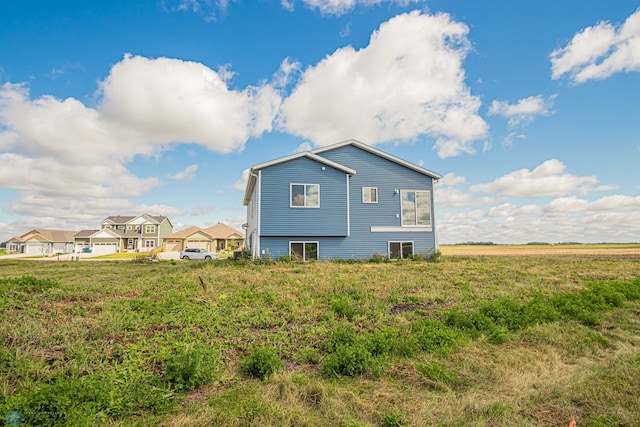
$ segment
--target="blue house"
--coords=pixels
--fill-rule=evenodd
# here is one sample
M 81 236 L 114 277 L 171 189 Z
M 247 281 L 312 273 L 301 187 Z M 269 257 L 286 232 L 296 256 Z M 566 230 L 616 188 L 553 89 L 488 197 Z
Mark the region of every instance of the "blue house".
M 355 140 L 348 140 L 333 145 L 291 155 L 256 165 L 251 168 L 243 202 L 247 209 L 247 225 L 245 247 L 253 257 L 268 255 L 275 258 L 285 255 L 297 256 L 304 260 L 344 258 L 371 258 L 375 253 L 399 259 L 416 254 L 427 255 L 437 249 L 434 215 L 433 185 L 440 175 Z

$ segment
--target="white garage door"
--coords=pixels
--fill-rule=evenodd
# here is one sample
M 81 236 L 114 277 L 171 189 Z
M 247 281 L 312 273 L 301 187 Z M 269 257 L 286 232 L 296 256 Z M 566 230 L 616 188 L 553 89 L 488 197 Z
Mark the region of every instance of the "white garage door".
M 27 243 L 25 248 L 25 252 L 26 254 L 35 255 L 41 255 L 45 253 L 46 252 L 44 247 L 45 246 L 39 243 L 35 244 L 31 244 Z
M 166 244 L 166 250 L 167 252 L 176 251 L 181 251 L 182 249 L 182 241 L 180 240 L 168 240 Z
M 92 253 L 98 255 L 108 254 L 112 254 L 117 252 L 117 243 L 93 243 Z

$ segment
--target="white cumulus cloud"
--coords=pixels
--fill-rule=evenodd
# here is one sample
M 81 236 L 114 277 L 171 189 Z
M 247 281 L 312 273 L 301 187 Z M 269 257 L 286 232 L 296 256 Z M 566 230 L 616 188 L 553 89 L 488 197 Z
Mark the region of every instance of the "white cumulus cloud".
M 551 108 L 557 95 L 553 95 L 545 99 L 542 95 L 538 95 L 521 99 L 514 104 L 512 104 L 507 101 L 502 101 L 494 100 L 491 105 L 489 111 L 489 115 L 497 115 L 502 116 L 508 119 L 509 126 L 512 127 L 528 123 L 538 116 L 547 116 L 552 114 Z
M 120 203 L 123 199 L 143 196 L 162 183 L 157 176 L 137 176 L 129 168 L 129 163 L 137 156 L 156 155 L 178 143 L 194 143 L 219 153 L 240 152 L 248 139 L 270 130 L 281 99 L 276 89 L 267 83 L 238 90 L 230 89 L 227 83 L 233 72 L 226 66 L 217 72 L 199 63 L 167 58 L 149 58 L 127 55 L 113 66 L 108 76 L 100 83 L 96 106 L 90 106 L 74 98 L 60 99 L 48 95 L 32 97 L 26 84 L 4 83 L 0 88 L 0 187 L 16 190 L 18 194 L 9 207 L 10 212 L 42 218 L 66 218 L 72 206 L 76 208 L 75 224 L 82 220 L 81 212 L 91 212 L 94 221 L 115 212 L 163 214 L 180 211 L 168 206 L 150 206 Z M 176 180 L 191 180 L 194 176 L 198 166 L 192 165 L 167 177 Z M 91 205 L 97 199 L 105 201 L 108 211 Z
M 301 0 L 304 4 L 313 9 L 318 10 L 321 14 L 332 15 L 342 15 L 351 11 L 358 6 L 372 6 L 387 3 L 393 3 L 403 5 L 420 2 L 422 0 Z M 292 1 L 282 0 L 283 7 L 284 7 L 292 11 L 293 5 Z
M 167 58 L 153 59 L 128 55 L 113 67 L 110 74 L 101 84 L 102 99 L 98 111 L 107 120 L 124 129 L 131 139 L 140 144 L 164 145 L 174 142 L 191 142 L 200 144 L 214 151 L 225 153 L 242 150 L 247 139 L 271 130 L 273 119 L 280 102 L 280 96 L 271 86 L 249 87 L 242 91 L 231 90 L 217 72 L 199 63 Z M 229 73 L 225 67 L 223 75 Z
M 634 13 L 629 16 L 622 25 L 616 26 L 606 21 L 600 22 L 593 26 L 586 28 L 575 34 L 570 42 L 564 47 L 554 50 L 551 54 L 551 70 L 553 79 L 558 79 L 565 75 L 577 83 L 583 83 L 591 79 L 604 79 L 618 72 L 640 71 L 640 8 Z
M 166 177 L 173 180 L 182 181 L 186 181 L 190 182 L 195 177 L 198 166 L 195 164 L 187 166 L 184 170 L 171 174 L 167 174 Z
M 549 159 L 533 170 L 525 169 L 517 170 L 501 177 L 488 184 L 478 184 L 470 186 L 470 191 L 477 192 L 493 193 L 501 195 L 524 197 L 557 197 L 573 192 L 587 193 L 585 192 L 595 191 L 593 186 L 599 182 L 596 176 L 579 177 L 565 172 L 565 165 L 557 159 Z
M 465 74 L 462 63 L 469 50 L 467 25 L 454 21 L 448 14 L 430 14 L 414 11 L 395 17 L 384 23 L 372 35 L 368 46 L 358 50 L 348 46 L 339 49 L 315 65 L 305 70 L 298 84 L 282 105 L 280 116 L 280 127 L 288 132 L 309 139 L 318 147 L 351 138 L 355 138 L 371 144 L 393 141 L 411 141 L 423 134 L 436 139 L 435 147 L 441 157 L 445 157 L 474 152 L 473 142 L 486 136 L 488 126 L 479 115 L 480 99 L 472 95 L 465 83 Z

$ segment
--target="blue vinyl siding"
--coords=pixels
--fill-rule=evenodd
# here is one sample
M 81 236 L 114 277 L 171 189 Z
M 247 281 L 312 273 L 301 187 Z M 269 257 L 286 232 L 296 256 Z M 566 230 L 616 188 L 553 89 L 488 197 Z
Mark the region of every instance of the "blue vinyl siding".
M 414 241 L 414 253 L 423 253 L 432 251 L 435 247 L 433 196 L 433 179 L 418 172 L 353 146 L 345 146 L 320 154 L 325 158 L 357 170 L 357 174 L 351 177 L 350 203 L 351 231 L 351 243 L 347 246 L 349 251 L 369 257 L 376 252 L 387 254 L 387 241 Z M 401 226 L 401 213 L 400 194 L 395 194 L 395 190 L 428 190 L 431 194 L 431 232 L 406 231 L 396 232 L 371 232 L 371 226 Z M 378 204 L 367 204 L 362 202 L 362 187 L 378 187 Z
M 377 253 L 388 256 L 388 242 L 413 242 L 414 254 L 429 254 L 436 248 L 433 187 L 433 179 L 417 171 L 352 145 L 344 145 L 317 155 L 355 170 L 356 174 L 351 176 L 309 158 L 303 157 L 280 163 L 261 169 L 261 204 L 260 251 L 276 258 L 289 254 L 289 242 L 318 242 L 319 260 L 338 258 L 368 259 Z M 401 226 L 401 190 L 430 191 L 431 228 L 419 230 Z M 320 208 L 290 208 L 290 183 L 320 184 Z M 378 192 L 378 203 L 363 203 L 362 187 L 376 187 Z M 393 231 L 371 232 L 371 227 L 393 227 Z M 349 181 L 349 205 L 347 210 L 347 178 Z M 347 217 L 351 221 L 347 227 Z
M 318 242 L 319 260 L 325 260 L 338 258 L 347 259 L 369 259 L 375 254 L 388 255 L 388 241 L 414 241 L 414 253 L 419 254 L 431 253 L 436 245 L 432 233 L 409 233 L 370 233 L 375 235 L 367 240 L 367 244 L 363 244 L 352 237 L 326 237 L 320 236 L 290 237 L 261 237 L 261 249 L 276 259 L 284 255 L 288 255 L 290 241 L 301 241 Z
M 343 172 L 317 162 L 311 159 L 304 157 L 267 167 L 261 170 L 261 236 L 347 236 L 347 175 Z M 320 208 L 299 208 L 290 206 L 290 187 L 291 183 L 300 184 L 320 184 Z

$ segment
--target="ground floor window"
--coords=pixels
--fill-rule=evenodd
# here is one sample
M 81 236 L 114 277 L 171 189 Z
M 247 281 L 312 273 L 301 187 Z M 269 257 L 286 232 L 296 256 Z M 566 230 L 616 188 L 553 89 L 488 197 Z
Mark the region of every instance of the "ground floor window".
M 389 247 L 389 259 L 405 259 L 413 255 L 414 251 L 414 246 L 412 241 L 397 241 L 395 242 L 391 241 L 388 243 Z
M 318 259 L 318 242 L 289 242 L 289 255 L 293 258 L 301 259 L 305 261 L 316 260 Z
M 155 246 L 155 241 L 153 240 L 146 240 L 145 243 L 145 247 L 148 248 L 154 248 Z

